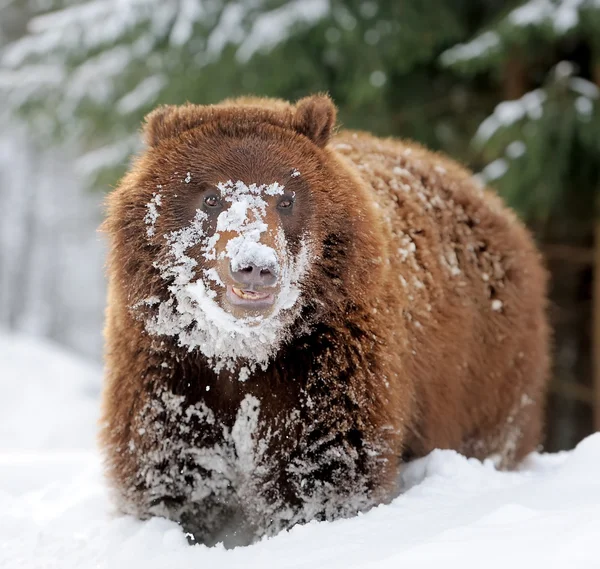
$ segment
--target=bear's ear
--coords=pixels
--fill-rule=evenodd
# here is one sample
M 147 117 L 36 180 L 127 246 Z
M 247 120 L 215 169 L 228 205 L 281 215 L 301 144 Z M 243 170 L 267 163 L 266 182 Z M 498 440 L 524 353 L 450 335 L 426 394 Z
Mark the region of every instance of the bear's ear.
M 183 106 L 164 105 L 155 109 L 146 116 L 143 131 L 144 139 L 147 145 L 151 147 L 155 147 L 163 140 L 175 137 L 186 131 L 196 127 L 202 124 L 210 110 L 206 106 L 187 104 Z
M 292 121 L 292 127 L 298 132 L 306 136 L 320 147 L 324 147 L 327 143 L 329 139 L 336 120 L 336 109 L 330 98 L 326 95 L 317 95 L 304 98 L 298 101 Z

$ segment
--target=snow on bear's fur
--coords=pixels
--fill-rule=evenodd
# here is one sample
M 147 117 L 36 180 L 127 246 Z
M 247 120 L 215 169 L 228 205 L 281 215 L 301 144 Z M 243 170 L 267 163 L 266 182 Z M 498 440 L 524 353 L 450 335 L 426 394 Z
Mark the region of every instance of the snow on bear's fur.
M 539 444 L 548 364 L 548 334 L 545 316 L 545 274 L 532 240 L 514 214 L 456 163 L 411 143 L 347 131 L 332 134 L 336 110 L 327 96 L 312 96 L 293 104 L 271 99 L 238 99 L 211 106 L 161 107 L 149 115 L 144 129 L 148 147 L 109 198 L 105 229 L 110 239 L 109 292 L 106 331 L 106 370 L 101 441 L 119 508 L 140 517 L 165 516 L 182 524 L 193 542 L 244 544 L 299 523 L 348 516 L 395 497 L 402 462 L 444 447 L 478 458 L 493 456 L 501 467 L 510 467 Z

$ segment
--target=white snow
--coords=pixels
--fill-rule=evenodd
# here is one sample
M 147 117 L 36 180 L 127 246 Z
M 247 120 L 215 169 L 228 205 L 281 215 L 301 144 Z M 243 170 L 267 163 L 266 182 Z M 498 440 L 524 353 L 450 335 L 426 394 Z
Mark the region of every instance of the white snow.
M 97 393 L 87 393 L 88 380 L 95 385 L 99 370 L 48 344 L 4 334 L 0 336 L 0 406 L 0 567 L 10 569 L 188 569 L 194 567 L 244 568 L 394 569 L 400 567 L 437 569 L 441 566 L 465 569 L 547 568 L 589 569 L 600 566 L 600 476 L 600 432 L 587 438 L 575 450 L 552 455 L 534 454 L 526 459 L 518 472 L 498 472 L 490 461 L 484 463 L 465 458 L 452 451 L 438 450 L 406 467 L 402 476 L 404 492 L 397 500 L 351 519 L 310 523 L 248 547 L 226 550 L 221 547 L 189 546 L 180 526 L 159 517 L 144 521 L 118 514 L 112 505 L 103 478 L 101 462 L 93 442 L 97 409 Z M 234 427 L 231 434 L 241 461 L 246 459 L 247 433 L 259 415 L 252 410 L 247 428 Z M 255 410 L 256 402 L 248 398 L 248 404 Z
M 576 92 L 585 97 L 591 99 L 598 99 L 600 96 L 600 88 L 595 84 L 587 80 L 580 77 L 571 77 L 569 80 L 569 85 L 572 91 Z
M 575 109 L 582 119 L 589 120 L 594 111 L 594 108 L 600 96 L 600 89 L 593 83 L 580 77 L 569 77 L 569 87 L 577 96 L 574 103 Z
M 583 6 L 587 4 L 587 0 L 531 0 L 512 11 L 507 17 L 508 21 L 514 25 L 519 26 L 529 26 L 538 25 L 549 22 L 557 33 L 563 33 L 575 27 L 579 22 L 579 11 Z
M 90 178 L 99 173 L 102 169 L 121 166 L 126 163 L 129 157 L 141 148 L 140 137 L 136 135 L 125 137 L 121 140 L 115 143 L 103 146 L 90 151 L 77 158 L 74 166 L 75 172 L 85 178 Z
M 167 85 L 168 81 L 164 75 L 157 75 L 148 77 L 142 81 L 131 91 L 120 99 L 116 104 L 117 112 L 123 115 L 127 115 L 138 109 L 151 104 L 156 99 L 163 88 Z
M 516 159 L 524 155 L 527 149 L 526 145 L 523 141 L 519 140 L 515 140 L 508 145 L 506 149 L 506 156 L 512 159 Z
M 547 97 L 546 93 L 541 89 L 537 89 L 523 95 L 520 99 L 502 102 L 497 105 L 493 113 L 482 122 L 477 131 L 474 138 L 480 145 L 486 142 L 502 127 L 511 125 L 528 116 L 531 120 L 537 120 L 541 118 L 543 113 L 543 106 Z
M 575 107 L 578 113 L 584 117 L 588 117 L 592 114 L 594 106 L 591 100 L 586 97 L 580 96 L 575 101 Z
M 370 74 L 369 79 L 370 84 L 374 87 L 379 88 L 385 84 L 387 80 L 387 75 L 381 70 L 375 70 Z
M 483 33 L 470 42 L 456 45 L 442 53 L 441 58 L 442 65 L 450 66 L 456 63 L 469 60 L 490 53 L 501 44 L 498 34 L 492 31 L 488 31 Z
M 247 2 L 235 1 L 226 3 L 222 10 L 216 23 L 208 33 L 206 55 L 201 61 L 208 61 L 213 60 L 220 55 L 225 47 L 230 44 L 237 45 L 236 57 L 242 62 L 248 61 L 256 52 L 267 51 L 291 36 L 294 31 L 304 26 L 314 25 L 327 16 L 330 10 L 329 0 L 291 0 L 278 7 L 273 8 L 263 1 L 259 9 L 257 3 L 251 4 Z M 250 20 L 251 26 L 247 25 Z
M 147 226 L 146 232 L 148 237 L 152 237 L 155 233 L 155 225 L 157 220 L 160 215 L 158 210 L 161 206 L 162 200 L 160 192 L 153 193 L 153 198 L 146 205 L 147 212 L 144 218 L 144 221 Z
M 457 45 L 443 52 L 441 56 L 441 61 L 443 65 L 449 66 L 479 59 L 484 59 L 499 51 L 509 49 L 515 41 L 515 27 L 520 28 L 528 27 L 550 29 L 558 36 L 567 35 L 580 25 L 581 21 L 588 17 L 585 12 L 594 13 L 600 8 L 600 0 L 528 0 L 508 13 L 496 26 L 499 32 L 487 31 L 477 36 L 469 42 Z
M 271 49 L 292 35 L 291 31 L 300 24 L 315 24 L 326 16 L 330 10 L 329 0 L 291 0 L 279 7 L 263 13 L 257 16 L 249 32 L 242 42 L 236 53 L 237 58 L 242 62 L 246 62 L 258 51 Z
M 232 42 L 239 43 L 243 40 L 245 34 L 242 23 L 246 15 L 246 9 L 241 3 L 231 2 L 224 6 L 218 21 L 210 33 L 207 40 L 207 53 L 213 57 L 217 57 L 223 50 L 225 46 Z
M 78 100 L 89 94 L 98 103 L 106 102 L 112 93 L 114 78 L 124 73 L 131 61 L 130 47 L 115 46 L 89 58 L 76 69 L 64 86 L 64 99 Z M 98 78 L 106 78 L 100 82 Z
M 272 248 L 260 243 L 261 234 L 267 231 L 269 226 L 263 221 L 266 214 L 267 202 L 263 199 L 263 195 L 283 195 L 284 187 L 275 182 L 269 185 L 260 185 L 252 184 L 248 186 L 240 181 L 233 182 L 230 180 L 225 183 L 219 183 L 217 186 L 225 200 L 231 204 L 230 208 L 219 215 L 217 223 L 217 232 L 234 232 L 239 235 L 228 241 L 225 254 L 231 261 L 232 270 L 235 271 L 250 263 L 272 267 L 277 270 L 279 266 L 276 253 Z
M 176 20 L 172 28 L 169 38 L 171 45 L 182 46 L 188 43 L 193 36 L 194 28 L 194 24 L 200 20 L 206 13 L 205 3 L 197 0 L 181 0 Z
M 553 2 L 549 0 L 531 0 L 512 11 L 508 16 L 508 20 L 515 25 L 520 26 L 526 26 L 536 24 L 538 24 L 549 16 L 553 12 L 554 8 Z
M 265 433 L 260 439 L 257 435 L 261 412 L 260 400 L 247 393 L 238 408 L 233 425 L 227 424 L 202 401 L 190 406 L 185 405 L 184 397 L 165 390 L 149 402 L 140 412 L 135 424 L 137 432 L 147 440 L 156 441 L 151 451 L 143 451 L 130 438 L 128 451 L 130 455 L 140 466 L 140 473 L 115 495 L 116 500 L 123 512 L 134 515 L 142 511 L 144 515 L 164 516 L 176 520 L 184 513 L 184 508 L 167 507 L 161 501 L 155 502 L 154 497 L 167 494 L 187 497 L 191 503 L 199 503 L 208 496 L 217 497 L 226 502 L 232 487 L 242 501 L 252 500 L 256 507 L 263 509 L 273 506 L 263 498 L 258 499 L 265 466 L 263 456 L 272 433 Z M 223 436 L 217 443 L 210 445 L 203 444 L 191 434 L 192 428 L 201 440 L 204 431 L 219 431 Z M 140 508 L 139 481 L 152 488 L 147 505 Z M 246 542 L 250 542 L 254 534 L 251 530 L 238 528 L 237 537 L 246 536 Z M 225 528 L 219 528 L 213 538 L 228 532 Z M 168 415 L 167 423 L 162 419 Z
M 488 164 L 478 175 L 484 182 L 488 182 L 496 180 L 502 177 L 508 170 L 509 166 L 507 161 L 503 158 L 499 158 Z
M 101 371 L 99 367 L 75 356 L 54 344 L 31 336 L 9 335 L 0 329 L 0 450 L 29 451 L 56 449 L 91 448 L 94 444 Z

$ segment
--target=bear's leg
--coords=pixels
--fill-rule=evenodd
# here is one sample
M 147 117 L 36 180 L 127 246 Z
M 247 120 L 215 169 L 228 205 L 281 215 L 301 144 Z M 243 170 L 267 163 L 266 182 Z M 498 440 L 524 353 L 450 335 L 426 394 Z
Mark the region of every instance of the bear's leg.
M 189 544 L 200 543 L 209 546 L 213 546 L 218 543 L 222 543 L 227 548 L 249 545 L 256 539 L 256 530 L 248 521 L 242 509 L 237 505 L 227 502 L 222 502 L 215 498 L 202 501 L 202 503 L 189 505 L 180 517 L 180 525 L 187 535 Z
M 507 452 L 501 465 L 502 468 L 511 469 L 515 467 L 530 453 L 538 449 L 542 441 L 542 432 L 544 408 L 539 400 L 533 400 L 524 394 L 523 399 L 527 404 L 523 405 L 514 417 L 514 422 L 517 433 L 513 441 L 508 441 L 509 447 Z
M 465 441 L 457 450 L 463 455 L 481 460 L 491 459 L 499 469 L 514 469 L 525 456 L 536 449 L 540 443 L 543 423 L 543 398 L 534 399 L 526 394 L 522 394 L 507 415 L 501 417 L 479 431 L 470 434 Z

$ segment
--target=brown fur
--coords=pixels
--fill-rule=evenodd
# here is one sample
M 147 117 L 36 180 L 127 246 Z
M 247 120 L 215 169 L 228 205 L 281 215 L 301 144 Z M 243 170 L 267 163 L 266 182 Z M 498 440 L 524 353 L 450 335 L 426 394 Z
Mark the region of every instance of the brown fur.
M 144 517 L 157 513 L 177 520 L 203 542 L 245 543 L 300 522 L 348 515 L 393 498 L 402 458 L 422 456 L 435 448 L 449 448 L 480 459 L 497 454 L 503 467 L 511 467 L 539 444 L 548 364 L 548 334 L 545 316 L 545 273 L 528 232 L 495 195 L 478 187 L 468 172 L 454 162 L 411 143 L 345 131 L 330 138 L 336 111 L 327 97 L 311 97 L 294 104 L 264 99 L 236 100 L 213 106 L 162 107 L 149 115 L 144 132 L 149 146 L 108 200 L 106 230 L 110 238 L 104 426 L 101 435 L 110 477 L 123 510 Z M 265 369 L 258 367 L 245 383 L 226 369 L 216 374 L 201 353 L 178 346 L 175 338 L 150 336 L 133 308 L 150 295 L 165 298 L 165 286 L 152 262 L 161 257 L 161 235 L 183 225 L 194 205 L 191 186 L 231 179 L 262 183 L 298 184 L 301 215 L 290 231 L 292 245 L 299 231 L 308 231 L 313 248 L 312 266 L 303 286 L 302 312 L 291 327 L 291 334 Z M 205 479 L 216 489 L 216 473 L 198 466 L 193 449 L 224 449 L 223 427 L 233 429 L 244 401 L 260 401 L 260 413 L 253 441 L 264 446 L 252 455 L 252 472 L 219 473 L 228 487 L 198 498 L 189 493 Z M 165 189 L 157 236 L 146 240 L 145 208 L 159 184 Z M 239 465 L 241 450 L 228 450 L 226 464 Z M 297 181 L 288 179 L 292 167 L 302 172 Z M 193 182 L 186 186 L 181 180 L 190 169 Z M 205 406 L 217 420 L 206 420 Z

